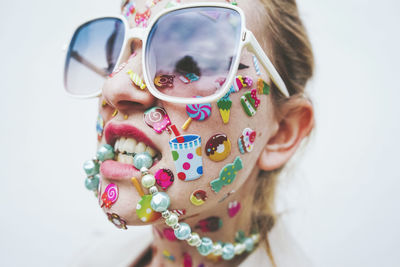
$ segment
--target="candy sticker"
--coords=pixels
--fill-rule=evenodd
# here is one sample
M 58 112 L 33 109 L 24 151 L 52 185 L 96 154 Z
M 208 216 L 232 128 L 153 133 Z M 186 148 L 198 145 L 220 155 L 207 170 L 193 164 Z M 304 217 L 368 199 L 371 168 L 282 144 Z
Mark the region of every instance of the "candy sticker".
M 254 146 L 256 136 L 256 132 L 253 130 L 249 128 L 245 128 L 241 136 L 238 140 L 238 146 L 240 153 L 244 154 L 246 152 L 251 152 Z
M 171 186 L 174 180 L 174 176 L 172 171 L 164 168 L 165 169 L 159 169 L 155 174 L 156 183 L 164 190 L 165 190 L 170 186 Z
M 176 241 L 177 239 L 174 233 L 174 230 L 171 228 L 164 228 L 163 230 L 163 234 L 166 239 L 170 241 Z
M 102 203 L 101 207 L 106 206 L 104 207 L 109 208 L 117 201 L 119 194 L 118 186 L 114 184 L 109 184 L 102 195 L 102 199 L 103 203 Z
M 235 201 L 231 202 L 229 202 L 228 207 L 228 214 L 230 218 L 233 218 L 239 211 L 241 207 L 241 204 L 239 202 Z
M 253 116 L 256 114 L 256 110 L 255 101 L 252 97 L 252 96 L 251 92 L 246 92 L 241 98 L 241 103 L 244 110 L 248 116 Z
M 190 199 L 191 203 L 196 206 L 198 206 L 203 205 L 207 198 L 206 192 L 203 190 L 197 190 L 191 194 Z
M 168 132 L 170 132 L 169 128 L 167 127 L 171 125 L 171 123 L 170 119 L 165 109 L 160 107 L 155 106 L 149 109 L 144 112 L 144 116 L 143 118 L 145 123 L 150 127 L 160 134 L 161 134 L 166 128 Z
M 120 229 L 124 229 L 127 230 L 126 223 L 126 221 L 121 218 L 120 217 L 120 216 L 115 213 L 111 213 L 113 214 L 106 212 L 109 221 L 113 223 L 116 227 Z
M 164 258 L 165 258 L 171 261 L 175 261 L 175 257 L 174 256 L 170 254 L 171 253 L 166 250 L 164 250 L 163 253 Z
M 156 212 L 152 209 L 150 204 L 152 197 L 152 195 L 144 195 L 138 203 L 136 209 L 136 213 L 140 220 L 144 222 L 152 222 L 156 220 L 161 217 L 161 213 L 157 212 Z
M 263 94 L 268 95 L 270 94 L 270 85 L 265 82 L 265 81 L 260 78 L 259 80 L 258 78 L 257 85 L 257 89 L 259 94 Z
M 179 217 L 186 214 L 186 210 L 184 209 L 175 209 L 171 211 L 174 213 Z
M 220 172 L 220 177 L 210 182 L 212 188 L 215 192 L 219 192 L 222 188 L 224 186 L 231 184 L 235 179 L 238 171 L 242 169 L 243 167 L 242 162 L 239 156 L 233 161 L 235 162 L 226 165 Z
M 189 253 L 185 252 L 183 256 L 183 267 L 192 267 L 192 259 Z
M 205 148 L 206 155 L 212 160 L 217 162 L 226 159 L 229 155 L 231 151 L 231 143 L 227 136 L 224 134 L 217 134 L 213 136 L 207 141 Z
M 146 85 L 142 79 L 138 74 L 133 72 L 132 70 L 128 70 L 127 73 L 129 76 L 132 82 L 142 90 L 144 90 L 146 87 Z
M 261 74 L 259 64 L 257 59 L 256 56 L 253 55 L 253 62 L 256 72 L 256 73 L 259 77 Z
M 96 130 L 99 143 L 100 142 L 103 135 L 104 125 L 104 121 L 101 115 L 99 113 L 98 115 L 96 125 Z
M 184 181 L 188 181 L 197 179 L 203 175 L 202 157 L 201 146 L 201 137 L 197 135 L 184 135 L 171 139 L 169 142 L 172 155 L 176 169 L 178 178 Z M 180 139 L 178 142 L 178 138 Z
M 136 26 L 138 26 L 147 27 L 147 23 L 149 18 L 151 14 L 151 11 L 149 7 L 145 12 L 142 13 L 136 12 L 135 19 Z
M 222 226 L 222 219 L 218 217 L 214 216 L 212 216 L 205 219 L 199 221 L 195 226 L 196 229 L 200 229 L 203 232 L 214 232 L 219 230 Z
M 174 81 L 174 75 L 159 75 L 155 77 L 154 82 L 155 86 L 162 89 L 166 88 L 170 87 L 169 88 L 173 87 Z
M 195 75 L 197 74 L 191 73 L 187 73 L 189 74 L 179 76 L 179 78 L 182 82 L 186 84 L 194 82 L 199 80 L 199 76 Z
M 186 130 L 190 124 L 193 119 L 198 121 L 202 121 L 206 119 L 210 116 L 211 112 L 211 104 L 207 103 L 205 104 L 190 104 L 186 105 L 186 110 L 189 117 L 182 127 L 182 129 Z

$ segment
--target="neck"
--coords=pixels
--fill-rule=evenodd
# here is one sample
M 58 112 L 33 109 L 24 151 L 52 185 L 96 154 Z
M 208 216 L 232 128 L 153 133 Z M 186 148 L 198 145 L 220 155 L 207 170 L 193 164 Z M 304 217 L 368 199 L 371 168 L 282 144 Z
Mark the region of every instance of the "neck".
M 255 180 L 258 171 L 253 171 L 252 173 L 238 190 L 224 200 L 218 203 L 215 207 L 197 215 L 180 221 L 183 221 L 191 226 L 192 231 L 196 232 L 202 237 L 209 237 L 215 242 L 217 241 L 235 243 L 235 236 L 238 231 L 243 231 L 246 236 L 250 236 L 252 223 L 251 218 L 253 196 L 247 192 L 254 192 Z M 154 240 L 153 244 L 154 252 L 152 266 L 177 266 L 187 261 L 187 265 L 182 266 L 201 266 L 202 263 L 208 266 L 212 263 L 216 266 L 237 266 L 248 254 L 247 252 L 228 261 L 222 260 L 221 257 L 212 257 L 200 255 L 196 248 L 188 245 L 187 242 L 178 240 L 170 241 L 168 237 L 173 238 L 174 234 L 165 235 L 166 231 L 170 231 L 168 226 L 164 224 L 158 224 L 153 226 Z M 228 206 L 233 204 L 236 201 L 241 207 L 235 215 L 234 208 L 228 214 Z M 217 197 L 221 199 L 223 195 Z M 192 264 L 189 263 L 191 259 Z

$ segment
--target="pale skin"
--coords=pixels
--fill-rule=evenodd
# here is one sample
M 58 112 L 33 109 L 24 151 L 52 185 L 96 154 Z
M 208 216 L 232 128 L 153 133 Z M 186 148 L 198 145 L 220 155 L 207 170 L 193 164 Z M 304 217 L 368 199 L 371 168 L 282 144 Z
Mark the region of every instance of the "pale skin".
M 137 56 L 130 58 L 126 67 L 119 73 L 105 82 L 99 103 L 99 111 L 106 123 L 127 124 L 136 126 L 151 139 L 162 156 L 161 160 L 149 170 L 153 173 L 160 168 L 169 168 L 176 174 L 168 142 L 173 136 L 166 133 L 157 134 L 143 122 L 143 112 L 152 106 L 160 106 L 166 109 L 172 122 L 183 133 L 199 134 L 202 139 L 204 175 L 195 181 L 185 182 L 176 178 L 172 186 L 166 191 L 171 199 L 170 209 L 186 209 L 186 215 L 179 217 L 202 237 L 207 236 L 214 241 L 233 242 L 235 234 L 239 229 L 250 234 L 251 206 L 256 185 L 256 178 L 261 170 L 270 171 L 281 167 L 292 157 L 302 141 L 310 132 L 313 126 L 313 107 L 306 98 L 293 98 L 279 108 L 279 118 L 273 104 L 271 95 L 259 95 L 261 103 L 254 118 L 247 116 L 240 105 L 240 93 L 231 95 L 232 105 L 229 124 L 223 124 L 216 103 L 212 103 L 212 112 L 209 118 L 201 122 L 193 121 L 186 132 L 179 128 L 187 119 L 185 106 L 158 100 L 146 90 L 143 91 L 132 85 L 126 72 L 128 68 L 142 75 L 141 56 L 141 40 L 135 40 L 134 45 Z M 206 266 L 234 266 L 240 264 L 244 257 L 217 263 L 207 260 L 184 241 L 170 241 L 156 233 L 167 227 L 161 218 L 153 223 L 155 253 L 148 266 L 174 266 L 183 263 L 183 253 L 190 253 L 194 267 L 203 262 Z M 109 209 L 103 209 L 108 212 L 112 211 L 127 221 L 127 225 L 145 225 L 137 216 L 135 210 L 140 197 L 130 180 L 116 181 L 103 176 L 101 189 L 102 193 L 108 183 L 115 183 L 119 189 L 119 200 Z M 213 134 L 226 133 L 232 144 L 232 151 L 226 159 L 220 162 L 211 161 L 204 153 L 204 144 Z M 217 194 L 211 190 L 210 182 L 219 176 L 220 171 L 226 164 L 231 163 L 239 155 L 244 166 L 232 184 L 223 187 Z M 244 128 L 250 128 L 258 132 L 254 148 L 250 153 L 240 154 L 237 145 L 237 140 L 241 135 Z M 252 14 L 263 7 L 256 1 L 247 1 L 243 4 L 238 0 L 239 5 L 245 12 L 247 20 L 247 27 L 256 34 L 261 31 Z M 199 220 L 217 215 L 224 224 L 218 231 L 204 233 L 195 227 Z M 240 62 L 250 67 L 239 71 L 237 75 L 250 76 L 255 83 L 258 79 L 252 61 L 252 55 L 244 50 L 241 57 Z M 191 194 L 198 189 L 206 191 L 207 199 L 202 206 L 194 206 L 189 199 Z M 233 201 L 239 201 L 242 208 L 232 219 L 228 215 L 228 204 Z M 152 16 L 160 11 L 168 1 L 162 1 L 152 9 Z M 175 262 L 166 260 L 163 255 L 164 249 L 175 257 Z M 138 10 L 145 11 L 145 1 L 135 1 Z M 261 78 L 270 83 L 269 78 L 263 70 Z M 220 200 L 231 191 L 236 191 L 223 201 Z M 116 108 L 118 113 L 114 118 L 112 114 Z M 104 136 L 100 144 L 106 143 Z M 104 99 L 108 105 L 101 105 Z M 174 86 L 184 86 L 182 83 Z M 195 1 L 181 1 L 186 3 Z

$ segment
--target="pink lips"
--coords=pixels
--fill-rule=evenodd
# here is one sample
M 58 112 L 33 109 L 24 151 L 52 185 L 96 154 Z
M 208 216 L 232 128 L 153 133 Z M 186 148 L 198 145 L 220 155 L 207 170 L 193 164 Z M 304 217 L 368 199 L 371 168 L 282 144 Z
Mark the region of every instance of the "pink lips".
M 142 142 L 148 146 L 156 149 L 154 143 L 143 132 L 136 128 L 130 125 L 122 124 L 117 124 L 109 123 L 106 127 L 104 131 L 106 142 L 112 146 L 119 137 L 135 138 L 138 142 Z M 136 169 L 133 165 L 126 164 L 111 160 L 107 160 L 101 164 L 100 168 L 100 172 L 102 176 L 112 180 L 122 180 L 129 179 L 133 177 L 140 177 L 140 171 Z

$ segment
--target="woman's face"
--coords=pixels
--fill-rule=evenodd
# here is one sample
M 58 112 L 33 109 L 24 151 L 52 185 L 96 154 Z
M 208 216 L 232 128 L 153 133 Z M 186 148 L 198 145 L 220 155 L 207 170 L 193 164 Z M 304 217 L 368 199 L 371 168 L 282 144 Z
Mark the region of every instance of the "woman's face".
M 137 40 L 132 46 L 136 55 L 130 58 L 124 68 L 105 82 L 99 104 L 99 113 L 105 123 L 103 135 L 99 144 L 107 143 L 115 147 L 116 161 L 105 161 L 101 166 L 102 178 L 99 199 L 109 184 L 115 184 L 119 190 L 118 200 L 109 208 L 103 207 L 104 211 L 108 213 L 116 213 L 130 225 L 139 225 L 150 222 L 146 215 L 137 216 L 136 209 L 141 197 L 130 179 L 134 176 L 141 183 L 141 174 L 132 164 L 133 160 L 132 153 L 146 151 L 154 155 L 155 162 L 148 172 L 154 174 L 161 168 L 172 170 L 174 177 L 174 181 L 165 191 L 159 186 L 159 191 L 167 193 L 171 200 L 170 210 L 178 209 L 185 212 L 185 216 L 189 216 L 218 208 L 222 198 L 232 191 L 239 192 L 252 172 L 258 170 L 257 163 L 259 157 L 272 133 L 272 126 L 275 121 L 271 95 L 257 94 L 260 102 L 255 115 L 251 117 L 246 114 L 241 104 L 241 97 L 246 93 L 257 87 L 257 81 L 260 77 L 269 84 L 269 78 L 262 69 L 261 76 L 257 75 L 253 62 L 252 54 L 244 50 L 240 58 L 240 63 L 249 67 L 238 70 L 237 75 L 246 76 L 253 81 L 253 85 L 229 96 L 232 104 L 228 123 L 224 124 L 217 102 L 211 103 L 211 113 L 209 117 L 202 121 L 193 120 L 187 130 L 182 130 L 182 126 L 188 118 L 185 104 L 176 104 L 158 100 L 146 90 L 142 90 L 137 86 L 133 85 L 126 71 L 130 70 L 142 76 L 141 53 L 141 41 Z M 174 157 L 168 141 L 176 137 L 165 130 L 160 134 L 146 124 L 143 118 L 146 111 L 153 107 L 161 107 L 165 109 L 173 125 L 177 127 L 181 134 L 193 134 L 201 137 L 202 175 L 197 179 L 189 181 L 184 181 L 184 169 L 191 167 L 195 164 L 194 158 L 198 157 L 199 149 L 192 154 L 187 151 L 175 151 Z M 241 160 L 243 168 L 238 172 L 235 180 L 230 184 L 224 184 L 218 193 L 213 190 L 210 182 L 219 178 L 221 170 L 228 164 L 233 163 L 238 156 Z M 244 137 L 244 143 L 249 145 L 254 141 L 252 152 L 240 153 L 238 142 L 246 128 L 253 130 L 254 134 L 248 129 Z M 252 2 L 245 7 L 238 5 L 244 9 L 247 19 L 247 26 L 251 31 L 256 31 L 252 24 L 250 11 L 255 9 L 256 4 Z M 173 84 L 173 90 L 188 90 L 189 86 L 175 77 Z M 162 1 L 150 10 L 153 16 L 162 10 L 168 1 Z M 138 11 L 145 11 L 144 1 L 136 1 Z M 205 191 L 193 196 L 191 195 L 199 190 Z M 175 163 L 182 169 L 177 171 Z M 149 194 L 147 189 L 143 188 L 145 194 Z M 230 141 L 230 149 L 225 137 Z M 175 162 L 177 156 L 181 158 Z M 168 181 L 164 183 L 169 186 Z

